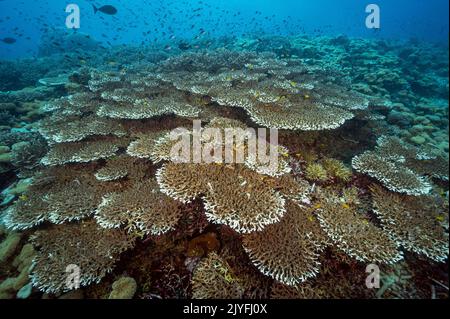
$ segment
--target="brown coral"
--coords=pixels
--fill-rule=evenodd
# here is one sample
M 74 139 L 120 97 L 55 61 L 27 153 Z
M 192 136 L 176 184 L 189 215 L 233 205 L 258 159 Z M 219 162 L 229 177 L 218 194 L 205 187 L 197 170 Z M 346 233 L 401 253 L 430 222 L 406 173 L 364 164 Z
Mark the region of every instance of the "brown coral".
M 362 262 L 392 264 L 404 258 L 398 250 L 395 242 L 390 239 L 383 231 L 371 223 L 352 206 L 341 202 L 338 196 L 330 192 L 326 192 L 326 195 L 322 197 L 317 212 L 319 223 L 323 229 L 338 248 L 348 255 Z
M 96 114 L 100 117 L 106 117 L 118 119 L 146 119 L 159 116 L 173 114 L 185 117 L 196 117 L 200 114 L 200 109 L 187 103 L 175 100 L 171 97 L 167 98 L 157 98 L 153 100 L 147 99 L 137 99 L 132 102 L 132 104 L 125 102 L 120 102 L 120 103 L 108 101 L 109 102 L 103 102 L 98 109 Z
M 122 252 L 132 247 L 134 240 L 121 230 L 109 230 L 99 227 L 95 221 L 89 220 L 78 223 L 52 226 L 46 229 L 36 231 L 31 238 L 33 244 L 37 251 L 37 255 L 34 261 L 34 267 L 31 275 L 31 279 L 34 286 L 45 292 L 54 293 L 70 290 L 75 287 L 67 287 L 67 279 L 72 269 L 79 269 L 80 286 L 85 286 L 95 282 L 99 282 L 105 275 L 113 269 L 116 260 Z
M 239 165 L 231 166 L 212 164 L 182 164 L 166 163 L 156 174 L 159 185 L 162 191 L 173 198 L 186 202 L 202 194 L 208 219 L 213 222 L 226 224 L 239 232 L 246 233 L 262 229 L 267 225 L 279 221 L 284 212 L 284 198 L 272 188 L 266 184 L 260 175 Z
M 136 140 L 130 143 L 127 149 L 127 154 L 134 157 L 143 158 L 151 158 L 156 141 L 160 138 L 164 136 L 170 132 L 163 130 L 165 131 L 150 132 L 146 134 L 139 134 Z
M 366 174 L 378 180 L 386 187 L 392 191 L 418 196 L 429 193 L 431 189 L 431 185 L 427 179 L 417 174 L 400 162 L 390 160 L 373 151 L 366 151 L 365 153 L 355 156 L 352 160 L 352 165 L 358 172 Z
M 448 155 L 444 154 L 438 150 L 427 147 L 420 149 L 394 136 L 382 136 L 377 139 L 377 145 L 374 151 L 368 151 L 355 157 L 352 161 L 353 167 L 357 170 L 379 180 L 384 186 L 393 191 L 417 196 L 429 194 L 431 188 L 431 184 L 424 175 L 447 181 L 449 164 Z
M 130 232 L 144 235 L 148 234 L 157 235 L 164 233 L 174 228 L 181 216 L 180 203 L 174 200 L 160 192 L 155 181 L 151 180 L 143 182 L 136 182 L 131 188 L 121 192 L 111 193 L 104 196 L 102 202 L 98 207 L 95 217 L 97 221 L 102 227 L 109 228 L 114 228 L 123 227 Z
M 85 163 L 114 156 L 116 154 L 120 147 L 128 142 L 109 138 L 105 138 L 103 139 L 97 139 L 92 141 L 88 141 L 54 144 L 45 157 L 40 161 L 45 165 L 61 165 L 69 163 Z
M 126 134 L 125 130 L 121 124 L 113 120 L 99 118 L 91 115 L 82 117 L 71 117 L 54 115 L 56 116 L 42 120 L 39 126 L 39 132 L 51 143 L 76 142 L 93 135 L 112 135 L 120 137 Z
M 58 224 L 68 221 L 77 220 L 93 214 L 98 204 L 100 203 L 102 194 L 109 189 L 101 187 L 89 170 L 76 169 L 72 171 L 67 169 L 58 167 L 49 169 L 42 172 L 37 176 L 27 192 L 18 199 L 15 204 L 8 208 L 5 218 L 5 223 L 9 228 L 16 229 L 27 229 L 46 221 Z
M 321 229 L 317 220 L 305 209 L 289 200 L 286 205 L 287 210 L 284 217 L 280 222 L 268 226 L 262 231 L 244 235 L 243 240 L 243 245 L 249 256 L 252 261 L 261 272 L 273 278 L 278 281 L 288 285 L 295 285 L 308 279 L 315 276 L 319 270 L 319 255 L 326 245 L 327 241 L 326 236 Z
M 125 155 L 121 155 L 119 156 L 115 156 L 107 159 L 105 165 L 101 168 L 97 170 L 94 174 L 97 180 L 102 181 L 115 181 L 120 180 L 126 177 L 135 181 L 140 181 L 146 174 L 146 172 L 150 165 L 143 160 L 138 159 Z
M 281 176 L 274 178 L 264 177 L 263 180 L 270 185 L 287 199 L 294 200 L 304 204 L 310 204 L 310 198 L 311 186 L 306 180 L 294 177 L 290 174 L 285 174 Z
M 409 196 L 392 193 L 377 185 L 373 185 L 371 188 L 374 207 L 374 211 L 381 220 L 383 229 L 400 245 L 406 249 L 420 255 L 424 255 L 436 261 L 441 262 L 448 258 L 449 250 L 448 246 L 449 242 L 448 234 L 444 229 L 440 223 L 440 219 L 444 219 L 443 215 L 448 215 L 448 211 L 431 197 L 424 196 L 418 197 Z
M 199 263 L 194 271 L 191 281 L 192 285 L 192 298 L 197 299 L 238 299 L 242 298 L 244 290 L 240 283 L 240 279 L 236 277 L 228 264 L 218 255 L 214 252 L 210 252 L 208 256 Z
M 349 111 L 365 109 L 369 106 L 369 100 L 362 95 L 345 89 L 339 86 L 319 85 L 312 84 L 312 75 L 307 74 L 305 68 L 297 64 L 289 65 L 284 61 L 269 56 L 247 57 L 242 53 L 242 59 L 250 59 L 241 65 L 238 70 L 229 71 L 229 65 L 224 65 L 213 72 L 208 65 L 200 66 L 194 71 L 174 71 L 166 65 L 162 66 L 158 77 L 164 81 L 173 84 L 177 89 L 187 91 L 196 94 L 210 96 L 213 101 L 225 106 L 239 107 L 245 109 L 254 122 L 272 128 L 278 128 L 300 130 L 316 130 L 333 129 L 340 126 L 347 120 L 353 118 L 354 114 Z M 307 83 L 299 84 L 287 77 L 302 77 L 301 81 Z M 210 53 L 206 55 L 219 55 L 222 53 Z M 198 55 L 197 59 L 202 59 L 205 55 Z M 276 75 L 275 77 L 268 79 L 269 75 Z
M 353 114 L 345 110 L 331 106 L 327 106 L 317 103 L 313 103 L 309 101 L 303 102 L 299 102 L 290 107 L 283 107 L 275 105 L 261 105 L 245 108 L 249 112 L 251 119 L 256 123 L 271 128 L 298 130 L 317 130 L 334 129 L 344 124 L 348 120 L 354 118 Z
M 326 181 L 328 178 L 327 171 L 321 164 L 317 163 L 311 163 L 307 165 L 305 172 L 305 177 L 311 181 L 322 182 Z

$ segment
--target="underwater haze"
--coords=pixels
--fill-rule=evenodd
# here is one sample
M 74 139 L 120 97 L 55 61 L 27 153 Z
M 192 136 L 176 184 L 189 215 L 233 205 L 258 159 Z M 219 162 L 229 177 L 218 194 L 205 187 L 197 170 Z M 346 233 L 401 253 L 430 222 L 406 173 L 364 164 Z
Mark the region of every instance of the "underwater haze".
M 428 41 L 448 43 L 448 21 L 449 3 L 445 0 L 415 1 L 403 0 L 384 0 L 373 2 L 380 7 L 382 16 L 380 29 L 367 29 L 365 25 L 366 14 L 365 9 L 370 1 L 365 2 L 352 0 L 340 1 L 327 0 L 307 1 L 284 0 L 280 1 L 263 0 L 249 1 L 230 0 L 188 1 L 134 0 L 131 5 L 128 1 L 112 0 L 108 2 L 119 10 L 114 16 L 94 14 L 93 4 L 100 6 L 101 2 L 83 0 L 75 1 L 24 1 L 2 0 L 0 4 L 0 20 L 1 32 L 0 37 L 15 37 L 17 41 L 13 47 L 0 43 L 0 56 L 4 58 L 31 56 L 35 54 L 42 35 L 54 28 L 64 28 L 67 15 L 64 10 L 69 3 L 76 3 L 81 11 L 81 26 L 79 31 L 90 35 L 106 44 L 149 44 L 171 40 L 169 36 L 175 36 L 181 39 L 189 39 L 198 35 L 201 28 L 205 32 L 201 37 L 256 35 L 332 35 L 341 34 L 371 38 L 420 39 Z
M 0 299 L 214 299 L 278 299 L 448 299 L 449 265 L 449 4 L 447 0 L 318 0 L 312 1 L 238 0 L 97 0 L 49 1 L 0 0 Z M 167 312 L 212 315 L 212 308 L 202 308 L 190 301 L 187 310 L 171 303 Z

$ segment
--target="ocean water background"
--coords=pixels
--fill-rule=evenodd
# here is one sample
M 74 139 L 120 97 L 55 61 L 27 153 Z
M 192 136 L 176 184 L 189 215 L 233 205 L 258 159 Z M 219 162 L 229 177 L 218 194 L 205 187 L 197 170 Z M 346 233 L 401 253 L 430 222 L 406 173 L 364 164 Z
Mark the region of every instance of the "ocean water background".
M 188 41 L 196 36 L 204 38 L 224 36 L 300 35 L 329 35 L 344 34 L 349 36 L 373 38 L 378 37 L 408 40 L 412 38 L 448 45 L 449 17 L 449 0 L 381 0 L 373 1 L 345 0 L 341 1 L 329 0 L 306 1 L 302 0 L 254 0 L 250 1 L 234 0 L 135 0 L 131 1 L 117 0 L 99 1 L 77 0 L 66 1 L 54 0 L 22 1 L 0 0 L 0 38 L 11 37 L 18 41 L 13 44 L 0 43 L 0 59 L 12 59 L 36 55 L 41 36 L 53 28 L 65 28 L 65 6 L 71 2 L 79 5 L 81 12 L 81 27 L 78 31 L 89 35 L 93 38 L 109 45 L 127 44 L 136 45 L 162 44 L 171 39 L 184 39 Z M 377 4 L 381 10 L 381 28 L 377 30 L 365 28 L 366 15 L 365 6 L 371 3 Z M 111 16 L 100 13 L 94 14 L 92 4 L 99 6 L 109 3 L 118 9 L 117 15 Z

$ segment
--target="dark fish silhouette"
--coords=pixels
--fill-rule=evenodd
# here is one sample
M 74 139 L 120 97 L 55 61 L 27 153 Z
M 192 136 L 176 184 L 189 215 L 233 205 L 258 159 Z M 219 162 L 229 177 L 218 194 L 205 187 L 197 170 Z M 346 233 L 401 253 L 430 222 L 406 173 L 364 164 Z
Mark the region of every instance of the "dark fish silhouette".
M 12 44 L 16 42 L 16 39 L 9 37 L 7 37 L 1 40 L 1 41 L 7 44 Z
M 117 9 L 114 6 L 110 5 L 105 5 L 99 8 L 97 8 L 93 3 L 94 14 L 98 12 L 99 11 L 105 14 L 111 15 L 115 15 L 117 13 Z
M 179 49 L 184 51 L 189 49 L 192 47 L 187 43 L 182 41 L 182 42 L 179 43 L 178 47 Z

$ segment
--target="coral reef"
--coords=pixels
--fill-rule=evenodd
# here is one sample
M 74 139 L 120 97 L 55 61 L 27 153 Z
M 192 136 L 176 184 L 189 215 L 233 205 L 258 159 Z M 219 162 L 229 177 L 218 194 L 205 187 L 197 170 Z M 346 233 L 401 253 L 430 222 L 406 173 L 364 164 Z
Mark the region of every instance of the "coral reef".
M 374 185 L 371 189 L 374 205 L 374 212 L 378 215 L 381 220 L 383 229 L 399 245 L 410 251 L 414 252 L 420 255 L 424 255 L 436 261 L 440 262 L 444 261 L 448 258 L 449 250 L 448 246 L 449 242 L 448 234 L 439 222 L 440 219 L 444 220 L 444 215 L 448 215 L 448 209 L 435 198 L 422 196 L 418 197 L 394 194 L 387 191 L 378 185 Z
M 161 191 L 174 198 L 184 202 L 188 202 L 203 193 L 207 217 L 210 221 L 225 224 L 240 232 L 246 233 L 262 229 L 267 225 L 279 221 L 284 212 L 284 197 L 264 182 L 260 175 L 241 166 L 231 167 L 213 164 L 185 164 L 165 163 L 156 174 Z
M 112 288 L 112 290 L 108 298 L 109 299 L 132 299 L 136 292 L 137 287 L 137 283 L 136 282 L 133 278 L 129 277 L 121 277 L 113 283 Z
M 33 262 L 34 266 L 32 271 L 31 278 L 33 285 L 46 292 L 60 292 L 74 289 L 67 282 L 67 273 L 70 272 L 67 267 L 74 265 L 80 269 L 80 285 L 85 286 L 95 282 L 99 282 L 107 273 L 111 271 L 116 260 L 122 252 L 133 246 L 134 239 L 121 230 L 109 230 L 99 227 L 95 221 L 90 220 L 72 224 L 58 225 L 45 229 L 36 231 L 31 238 L 33 245 L 37 251 L 37 255 Z
M 316 218 L 307 211 L 291 201 L 287 202 L 287 211 L 281 222 L 266 227 L 263 231 L 246 234 L 243 238 L 243 245 L 251 260 L 258 268 L 263 273 L 272 277 L 278 281 L 290 285 L 295 285 L 306 280 L 311 277 L 313 277 L 318 273 L 320 264 L 319 260 L 320 252 L 325 248 L 327 243 L 326 236 L 322 231 Z
M 426 44 L 349 38 L 345 36 L 233 37 L 198 41 L 199 47 L 160 49 L 156 47 L 104 47 L 82 34 L 55 30 L 42 40 L 39 59 L 0 63 L 0 152 L 1 197 L 0 234 L 0 298 L 285 298 L 384 298 L 449 297 L 444 290 L 448 274 L 448 74 L 448 50 Z M 260 126 L 278 129 L 280 145 L 273 145 L 268 135 L 261 138 L 254 151 L 277 151 L 277 166 L 269 166 L 252 152 L 248 134 Z M 378 291 L 365 288 L 366 263 L 378 263 L 382 271 L 382 288 Z M 75 269 L 80 268 L 81 290 L 66 285 L 67 270 Z M 234 143 L 230 149 L 225 137 L 231 133 Z M 177 148 L 183 140 L 191 149 Z M 185 155 L 189 162 L 178 161 Z M 193 146 L 201 147 L 200 155 Z
M 115 193 L 111 193 L 104 195 L 101 203 L 96 209 L 95 218 L 101 227 L 110 228 L 118 228 L 122 226 L 129 232 L 134 233 L 158 235 L 173 229 L 181 216 L 180 203 L 174 200 L 160 192 L 155 181 L 149 180 L 144 182 L 136 183 L 130 188 L 121 192 Z
M 71 163 L 85 163 L 111 157 L 115 155 L 121 146 L 120 141 L 107 138 L 105 139 L 100 139 L 92 141 L 88 141 L 69 143 L 61 143 L 53 145 L 45 157 L 41 160 L 42 164 L 49 166 L 60 165 Z
M 319 204 L 320 206 L 317 212 L 317 217 L 323 229 L 340 250 L 359 261 L 363 262 L 381 264 L 379 263 L 391 264 L 398 262 L 403 258 L 402 254 L 397 250 L 396 243 L 392 240 L 378 228 L 370 222 L 353 207 L 347 204 L 341 202 L 339 197 L 334 194 L 329 192 L 325 192 Z
M 312 163 L 306 166 L 305 177 L 310 180 L 312 181 L 321 182 L 326 181 L 328 178 L 327 172 L 326 170 L 321 164 L 317 163 Z
M 327 175 L 328 175 L 335 179 L 340 180 L 344 182 L 348 182 L 351 178 L 352 177 L 352 173 L 350 169 L 344 165 L 344 163 L 336 159 L 331 158 L 327 158 L 322 161 L 324 169 L 327 171 Z
M 358 171 L 366 174 L 378 180 L 386 187 L 392 191 L 416 196 L 428 194 L 432 188 L 431 184 L 425 175 L 446 181 L 448 181 L 448 169 L 449 161 L 448 156 L 441 151 L 432 148 L 416 147 L 396 137 L 390 136 L 382 136 L 378 138 L 375 150 L 369 151 L 354 157 L 352 161 L 352 166 Z
M 59 143 L 79 141 L 91 135 L 108 135 L 123 136 L 125 132 L 120 124 L 112 120 L 97 118 L 93 116 L 69 118 L 55 114 L 50 118 L 44 119 L 40 124 L 39 131 L 46 140 L 50 143 Z
M 58 224 L 63 223 L 67 221 L 78 220 L 93 214 L 100 203 L 103 195 L 117 188 L 118 187 L 112 184 L 105 185 L 95 179 L 92 173 L 89 169 L 83 171 L 82 169 L 72 171 L 61 167 L 44 170 L 34 177 L 32 183 L 24 193 L 20 195 L 17 201 L 12 206 L 8 207 L 4 220 L 5 225 L 12 229 L 29 229 L 45 221 L 49 221 Z
M 13 255 L 19 244 L 22 238 L 21 234 L 19 233 L 11 233 L 1 242 L 0 247 L 0 263 L 4 262 Z
M 243 288 L 240 284 L 239 278 L 236 278 L 229 266 L 220 256 L 213 252 L 211 252 L 208 256 L 199 263 L 194 271 L 192 279 L 192 297 L 195 299 L 238 299 L 242 297 L 243 293 Z
M 423 177 L 417 174 L 410 169 L 404 166 L 401 161 L 392 161 L 372 151 L 368 151 L 353 158 L 352 163 L 353 168 L 360 172 L 368 175 L 380 181 L 385 186 L 392 191 L 417 196 L 429 193 L 431 189 L 431 184 Z

